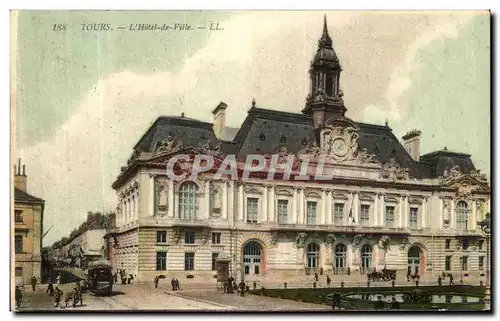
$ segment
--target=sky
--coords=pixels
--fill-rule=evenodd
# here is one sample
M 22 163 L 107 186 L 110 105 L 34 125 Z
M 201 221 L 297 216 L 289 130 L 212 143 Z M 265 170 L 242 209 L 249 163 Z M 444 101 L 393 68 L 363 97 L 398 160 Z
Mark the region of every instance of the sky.
M 451 151 L 470 153 L 477 168 L 490 175 L 490 18 L 487 12 L 380 12 L 258 11 L 254 12 L 162 11 L 25 11 L 14 16 L 17 40 L 14 81 L 11 94 L 15 99 L 15 156 L 23 159 L 28 177 L 28 192 L 46 200 L 44 227 L 54 226 L 43 242 L 45 246 L 67 235 L 85 219 L 87 211 L 108 211 L 115 208 L 115 194 L 111 186 L 138 140 L 158 116 L 179 116 L 183 112 L 189 117 L 211 122 L 213 109 L 221 100 L 228 104 L 227 121 L 229 126 L 241 126 L 254 97 L 258 107 L 300 113 L 309 89 L 308 69 L 322 31 L 323 15 L 327 15 L 329 32 L 343 68 L 340 81 L 348 116 L 353 120 L 382 125 L 387 121 L 398 138 L 414 128 L 422 131 L 421 154 L 447 147 Z M 134 31 L 117 29 L 140 23 L 187 23 L 194 27 L 194 31 Z M 109 24 L 113 30 L 81 31 L 83 24 Z M 219 23 L 220 31 L 209 31 L 209 23 Z M 54 24 L 65 24 L 66 31 L 53 31 Z

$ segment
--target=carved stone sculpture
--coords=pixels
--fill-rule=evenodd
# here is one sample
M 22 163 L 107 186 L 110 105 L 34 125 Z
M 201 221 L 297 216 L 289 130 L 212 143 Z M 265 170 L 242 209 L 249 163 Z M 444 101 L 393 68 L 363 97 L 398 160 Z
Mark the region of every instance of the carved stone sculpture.
M 409 170 L 405 168 L 401 168 L 397 163 L 395 158 L 390 158 L 383 166 L 380 172 L 380 177 L 384 179 L 389 179 L 394 181 L 399 180 L 405 180 L 409 179 Z
M 211 199 L 212 197 L 212 210 L 214 210 L 219 211 L 221 208 L 221 198 L 220 191 L 217 189 L 219 188 L 212 188 Z
M 334 242 L 335 244 L 336 238 L 334 234 L 328 234 L 325 239 L 326 243 L 330 245 L 332 245 Z
M 359 235 L 355 235 L 353 239 L 353 246 L 355 247 L 359 247 L 360 244 L 362 240 L 365 236 L 364 234 L 357 234 Z
M 154 152 L 157 153 L 170 153 L 178 151 L 183 148 L 183 143 L 180 141 L 176 140 L 173 134 L 169 133 L 167 137 L 157 144 L 157 145 Z
M 391 241 L 390 237 L 386 235 L 382 236 L 381 236 L 378 243 L 379 248 L 384 250 L 387 251 L 390 249 L 390 245 Z
M 302 232 L 303 233 L 298 233 L 296 240 L 296 247 L 298 248 L 302 248 L 304 247 L 307 236 L 307 234 Z

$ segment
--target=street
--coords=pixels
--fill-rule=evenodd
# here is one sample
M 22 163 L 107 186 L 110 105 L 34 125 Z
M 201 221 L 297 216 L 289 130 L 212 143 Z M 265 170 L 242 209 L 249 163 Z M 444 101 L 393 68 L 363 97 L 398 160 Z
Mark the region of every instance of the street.
M 78 304 L 74 309 L 71 302 L 66 307 L 57 307 L 53 307 L 53 299 L 45 293 L 47 285 L 39 285 L 34 293 L 28 286 L 23 292 L 23 298 L 21 306 L 17 311 L 58 311 L 62 312 L 97 311 L 131 311 L 135 310 L 166 311 L 279 311 L 304 310 L 325 311 L 330 309 L 327 305 L 305 303 L 288 300 L 248 295 L 241 297 L 236 294 L 229 294 L 218 291 L 211 285 L 197 285 L 193 284 L 174 293 L 166 283 L 160 285 L 156 290 L 152 284 L 139 283 L 127 285 L 116 284 L 112 296 L 94 296 L 88 293 L 83 294 L 83 305 Z M 65 293 L 72 288 L 74 284 L 67 284 L 60 287 Z

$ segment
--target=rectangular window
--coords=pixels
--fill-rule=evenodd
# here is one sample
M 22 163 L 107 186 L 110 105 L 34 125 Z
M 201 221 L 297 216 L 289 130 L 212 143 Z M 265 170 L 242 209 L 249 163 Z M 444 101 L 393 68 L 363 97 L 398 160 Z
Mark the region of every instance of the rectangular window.
M 194 269 L 194 267 L 195 253 L 191 253 L 193 252 L 189 253 L 185 253 L 185 270 L 188 271 L 193 271 Z
M 278 224 L 287 224 L 288 222 L 288 200 L 278 200 Z
M 167 243 L 167 232 L 165 231 L 157 231 L 157 243 Z
M 334 203 L 334 225 L 345 225 L 344 222 L 344 204 L 342 203 Z
M 445 259 L 445 271 L 451 271 L 451 268 L 452 256 L 446 256 Z
M 369 226 L 370 224 L 370 205 L 368 205 L 362 204 L 360 208 L 360 222 L 361 226 Z
M 479 270 L 484 270 L 484 256 L 479 256 L 479 260 L 478 267 Z
M 484 244 L 484 240 L 479 240 L 478 245 L 478 250 L 482 251 L 483 249 Z
M 417 229 L 418 227 L 418 208 L 412 207 L 410 209 L 409 221 L 409 225 L 410 229 Z
M 462 270 L 465 271 L 469 270 L 468 269 L 468 257 L 466 256 L 462 256 L 461 259 Z
M 15 210 L 15 223 L 23 223 L 23 214 L 22 210 Z
M 212 253 L 212 271 L 216 271 L 217 269 L 217 258 L 219 254 L 220 253 Z
M 315 225 L 316 223 L 316 215 L 317 203 L 312 201 L 308 201 L 307 204 L 307 224 L 311 225 Z
M 212 234 L 212 244 L 220 244 L 221 242 L 221 233 L 219 232 L 215 232 L 213 233 Z
M 247 223 L 257 223 L 258 219 L 258 198 L 247 198 Z
M 395 207 L 393 206 L 386 206 L 385 211 L 385 226 L 391 228 L 395 227 L 394 222 L 395 224 L 395 220 L 394 213 Z
M 23 253 L 23 236 L 21 235 L 15 235 L 15 253 Z
M 195 244 L 195 232 L 193 231 L 186 231 L 185 234 L 185 244 Z
M 22 277 L 23 275 L 23 268 L 21 267 L 16 267 L 15 270 L 15 277 Z
M 468 250 L 469 248 L 469 241 L 467 239 L 463 239 L 465 240 L 462 240 L 462 250 Z
M 446 250 L 450 249 L 451 245 L 451 239 L 446 239 L 445 242 L 445 249 L 448 249 Z
M 167 269 L 167 252 L 157 252 L 156 255 L 156 270 L 159 271 L 163 271 Z

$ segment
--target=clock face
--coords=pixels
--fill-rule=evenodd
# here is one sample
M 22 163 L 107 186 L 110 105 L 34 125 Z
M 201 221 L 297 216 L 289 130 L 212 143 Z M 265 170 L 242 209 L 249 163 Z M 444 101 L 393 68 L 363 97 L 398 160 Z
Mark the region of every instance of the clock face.
M 333 141 L 332 146 L 332 150 L 334 153 L 336 155 L 341 157 L 346 155 L 348 151 L 347 145 L 344 139 L 342 138 L 337 138 Z

